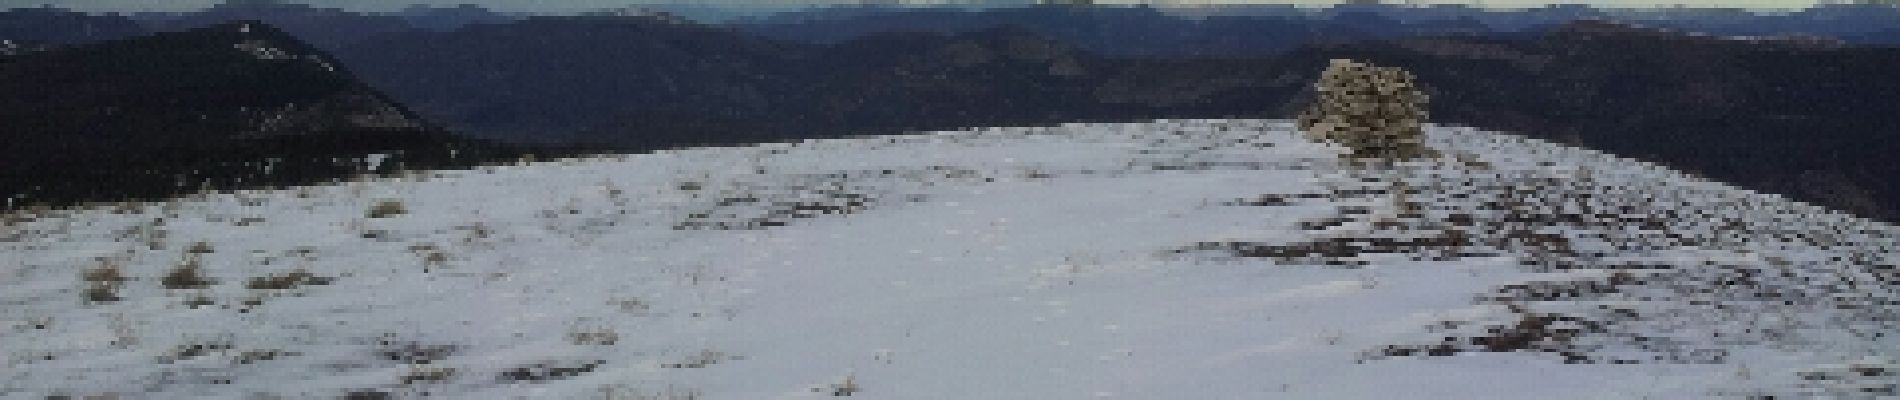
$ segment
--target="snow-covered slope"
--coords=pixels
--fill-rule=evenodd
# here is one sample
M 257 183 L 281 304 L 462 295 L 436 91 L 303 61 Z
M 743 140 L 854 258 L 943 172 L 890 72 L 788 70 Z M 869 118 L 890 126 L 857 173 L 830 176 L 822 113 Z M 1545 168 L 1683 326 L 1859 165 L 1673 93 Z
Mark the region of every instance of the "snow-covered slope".
M 9 218 L 0 232 L 1 398 L 117 394 L 121 398 L 486 398 L 789 399 L 846 396 L 877 399 L 1670 398 L 1781 396 L 1894 397 L 1898 354 L 1894 227 L 1698 180 L 1648 164 L 1506 135 L 1436 126 L 1429 140 L 1445 157 L 1386 168 L 1341 167 L 1338 148 L 1306 142 L 1285 120 L 1193 120 L 991 129 L 563 161 Z

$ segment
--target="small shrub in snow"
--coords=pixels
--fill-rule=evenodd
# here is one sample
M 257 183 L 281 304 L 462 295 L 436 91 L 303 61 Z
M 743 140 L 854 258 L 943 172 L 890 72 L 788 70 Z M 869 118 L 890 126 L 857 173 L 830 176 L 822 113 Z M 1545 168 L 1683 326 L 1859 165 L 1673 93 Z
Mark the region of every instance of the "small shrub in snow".
M 352 391 L 343 396 L 342 399 L 347 400 L 387 400 L 395 397 L 389 392 L 365 389 Z
M 835 397 L 850 396 L 862 391 L 861 387 L 855 382 L 855 374 L 847 374 L 840 383 L 832 384 L 825 387 L 817 388 L 812 388 L 813 392 L 827 393 Z
M 213 253 L 214 251 L 213 247 L 207 242 L 199 241 L 194 243 L 186 249 L 186 254 L 206 254 Z
M 639 298 L 617 298 L 609 301 L 609 304 L 616 306 L 623 312 L 638 314 L 642 314 L 648 311 L 652 306 Z
M 173 290 L 184 289 L 202 289 L 214 285 L 216 281 L 203 275 L 201 261 L 196 256 L 192 256 L 178 265 L 160 280 L 164 288 Z
M 277 359 L 284 357 L 299 355 L 297 353 L 280 350 L 249 350 L 241 353 L 233 359 L 233 363 L 241 365 L 249 365 Z
M 595 329 L 578 329 L 568 333 L 568 338 L 570 343 L 576 345 L 613 345 L 619 341 L 620 337 L 617 331 L 611 328 L 604 327 Z
M 193 309 L 215 305 L 215 301 L 209 297 L 201 294 L 199 295 L 195 295 L 187 299 L 184 305 Z
M 456 373 L 456 368 L 443 367 L 427 365 L 411 365 L 409 371 L 399 378 L 399 382 L 404 385 L 409 385 L 418 383 L 435 382 L 442 382 L 451 379 Z
M 430 272 L 434 270 L 446 267 L 449 260 L 448 255 L 442 252 L 429 252 L 422 256 L 424 267 L 424 272 Z
M 367 218 L 386 218 L 407 213 L 408 211 L 403 203 L 398 200 L 379 200 L 369 208 L 366 214 Z
M 377 356 L 384 360 L 416 365 L 429 364 L 446 359 L 462 349 L 462 346 L 450 344 L 430 344 L 413 341 L 395 340 L 388 334 L 378 342 L 380 348 L 376 350 Z
M 165 355 L 160 357 L 159 363 L 166 364 L 195 359 L 216 353 L 222 353 L 230 350 L 234 347 L 229 340 L 210 340 L 206 341 L 193 341 L 175 346 L 172 351 Z
M 439 246 L 431 243 L 421 243 L 408 246 L 408 250 L 419 258 L 424 272 L 431 272 L 437 269 L 447 268 L 450 258 L 449 254 Z
M 1338 143 L 1351 149 L 1353 158 L 1411 159 L 1430 154 L 1423 146 L 1426 96 L 1414 86 L 1415 78 L 1411 73 L 1397 68 L 1381 67 L 1346 59 L 1334 59 L 1322 74 L 1315 86 L 1317 93 L 1314 103 L 1297 117 L 1298 127 L 1315 140 Z
M 117 292 L 128 279 L 122 275 L 118 264 L 108 262 L 100 266 L 85 271 L 82 275 L 82 279 L 87 286 L 83 294 L 86 302 L 97 303 L 115 302 L 122 299 Z

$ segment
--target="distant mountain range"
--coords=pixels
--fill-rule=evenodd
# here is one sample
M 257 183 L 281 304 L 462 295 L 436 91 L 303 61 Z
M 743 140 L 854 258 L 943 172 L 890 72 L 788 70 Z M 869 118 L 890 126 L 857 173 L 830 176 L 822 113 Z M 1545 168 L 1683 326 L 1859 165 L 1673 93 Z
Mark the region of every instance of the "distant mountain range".
M 872 34 L 894 31 L 960 33 L 1017 26 L 1099 54 L 1117 56 L 1265 56 L 1313 42 L 1335 42 L 1409 35 L 1461 33 L 1506 34 L 1542 31 L 1577 19 L 1606 19 L 1727 36 L 1811 35 L 1841 39 L 1853 44 L 1900 44 L 1900 7 L 1854 4 L 1823 5 L 1790 12 L 1767 13 L 1728 8 L 1601 9 L 1580 5 L 1560 5 L 1523 9 L 1490 9 L 1450 4 L 1420 7 L 1354 2 L 1316 10 L 1285 5 L 1199 7 L 1101 6 L 1025 6 L 1032 2 L 996 1 L 942 6 L 900 6 L 868 1 L 860 5 L 809 7 L 774 6 L 727 9 L 680 4 L 640 6 L 578 13 L 595 15 L 660 13 L 705 24 L 717 24 L 773 39 L 829 45 Z M 287 0 L 229 0 L 205 9 L 187 12 L 138 12 L 122 15 L 90 15 L 49 7 L 0 10 L 0 39 L 61 44 L 112 39 L 152 31 L 175 31 L 250 19 L 275 25 L 325 50 L 334 50 L 377 34 L 415 30 L 450 31 L 469 25 L 510 23 L 528 15 L 496 12 L 473 4 L 445 7 L 413 5 L 398 11 L 369 13 L 310 6 Z
M 1078 119 L 1161 116 L 1152 106 L 1095 98 L 1096 87 L 1115 78 L 1126 62 L 1111 61 L 1018 29 L 999 29 L 956 36 L 892 33 L 830 46 L 805 45 L 766 40 L 720 28 L 650 19 L 553 17 L 532 19 L 515 24 L 474 27 L 451 33 L 387 34 L 337 53 L 367 80 L 451 128 L 493 138 L 524 140 L 590 141 L 641 148 L 697 143 L 730 143 L 971 126 L 983 121 L 999 124 L 1048 123 Z M 1238 112 L 1257 108 L 1237 101 L 1210 106 Z
M 444 168 L 471 164 L 521 153 L 516 148 L 456 137 L 432 126 L 353 77 L 330 56 L 267 24 L 246 22 L 0 57 L 0 145 L 0 191 L 8 208 L 81 202 L 160 198 L 207 189 L 296 185 L 407 168 Z
M 1200 33 L 1145 39 L 1099 25 L 1121 11 L 1036 9 L 1074 22 L 959 26 L 945 31 L 871 30 L 809 42 L 636 10 L 419 29 L 404 22 L 305 26 L 316 40 L 263 21 L 205 18 L 148 34 L 122 19 L 39 9 L 1 16 L 0 98 L 0 276 L 9 366 L 0 397 L 71 398 L 333 397 L 338 398 L 785 398 L 863 395 L 887 398 L 1242 398 L 1275 392 L 1307 398 L 1838 398 L 1900 393 L 1900 252 L 1896 226 L 1833 211 L 1900 222 L 1899 49 L 1806 35 L 1745 39 L 1588 18 L 1523 32 L 1439 33 L 1312 28 L 1299 44 L 1272 51 L 1237 45 L 1231 53 L 1124 53 L 1114 49 L 1166 49 Z M 1344 57 L 1407 70 L 1431 102 L 1423 142 L 1437 153 L 1404 163 L 1349 162 L 1286 119 L 1311 102 L 1322 67 Z M 438 171 L 525 158 L 773 141 L 803 143 L 686 150 L 465 171 Z M 59 211 L 76 204 L 170 198 L 213 190 L 297 186 L 407 172 L 396 178 Z M 828 141 L 813 138 L 959 129 L 964 131 Z
M 804 46 L 787 45 L 733 33 L 720 28 L 642 17 L 539 17 L 513 24 L 472 26 L 453 32 L 412 32 L 385 34 L 336 54 L 372 84 L 388 91 L 426 116 L 456 130 L 489 137 L 519 141 L 607 141 L 628 144 L 627 138 L 596 134 L 576 138 L 576 132 L 602 129 L 624 115 L 675 115 L 696 121 L 741 121 L 777 118 L 762 96 L 787 93 L 800 83 L 793 80 Z M 660 129 L 659 123 L 639 123 Z
M 1751 40 L 1597 20 L 1542 27 L 1535 22 L 1593 13 L 1589 8 L 1551 8 L 1422 29 L 1423 15 L 1393 14 L 1390 7 L 1338 8 L 1309 19 L 1214 14 L 1198 21 L 1142 8 L 1020 8 L 980 12 L 915 10 L 749 20 L 723 26 L 697 24 L 664 14 L 598 13 L 586 16 L 488 20 L 454 28 L 414 29 L 394 15 L 387 25 L 369 24 L 311 45 L 335 53 L 337 61 L 422 119 L 471 136 L 522 143 L 598 146 L 632 150 L 986 126 L 1163 118 L 1286 117 L 1299 108 L 1325 59 L 1350 56 L 1418 72 L 1429 94 L 1434 121 L 1518 132 L 1650 159 L 1742 185 L 1888 220 L 1900 215 L 1900 167 L 1883 159 L 1895 146 L 1888 136 L 1900 119 L 1883 108 L 1900 98 L 1900 83 L 1885 72 L 1900 64 L 1900 50 L 1807 35 Z M 1862 41 L 1881 35 L 1864 23 L 1891 16 L 1844 6 L 1816 8 L 1794 16 L 1765 16 L 1782 28 L 1802 26 L 1794 21 L 1835 17 Z M 1693 22 L 1732 19 L 1733 14 L 1623 16 Z M 1435 18 L 1460 18 L 1455 8 L 1413 9 Z M 457 15 L 483 15 L 465 6 Z
M 1455 18 L 1403 21 L 1384 14 L 1361 10 L 1349 10 L 1317 18 L 1302 16 L 1211 16 L 1199 19 L 1182 18 L 1150 7 L 1042 7 L 995 8 L 989 10 L 876 8 L 850 13 L 840 10 L 782 14 L 773 17 L 732 23 L 727 26 L 768 38 L 805 43 L 834 44 L 886 32 L 925 32 L 956 34 L 1011 27 L 1024 29 L 1102 55 L 1156 57 L 1259 55 L 1273 54 L 1313 42 L 1336 42 L 1423 34 L 1490 33 L 1496 30 L 1470 18 Z
M 1514 131 L 1661 161 L 1728 181 L 1886 219 L 1900 209 L 1897 165 L 1883 161 L 1900 118 L 1882 109 L 1900 98 L 1900 81 L 1881 71 L 1900 64 L 1900 49 L 1850 46 L 1822 39 L 1733 40 L 1601 21 L 1582 21 L 1524 36 L 1436 35 L 1308 45 L 1266 58 L 1120 58 L 1103 56 L 1022 28 L 1000 28 L 955 34 L 881 33 L 829 45 L 774 41 L 716 27 L 633 18 L 549 18 L 449 32 L 386 34 L 338 53 L 368 81 L 454 129 L 491 138 L 599 143 L 635 148 L 760 141 L 990 125 L 1050 124 L 1082 120 L 1134 120 L 1155 118 L 1282 117 L 1293 114 L 1326 59 L 1350 56 L 1417 70 L 1433 100 L 1434 121 Z
M 1179 8 L 1132 6 L 1067 7 L 1055 6 L 972 9 L 863 6 L 828 7 L 732 21 L 726 25 L 774 39 L 823 44 L 836 43 L 877 33 L 899 31 L 959 33 L 1016 25 L 1099 54 L 1119 56 L 1262 56 L 1317 42 L 1339 42 L 1400 36 L 1464 33 L 1506 37 L 1540 33 L 1579 19 L 1604 19 L 1724 36 L 1816 36 L 1840 39 L 1852 44 L 1892 45 L 1900 42 L 1900 8 L 1878 5 L 1823 5 L 1791 12 L 1769 13 L 1719 8 L 1599 9 L 1581 5 L 1557 5 L 1524 9 L 1488 9 L 1448 4 L 1420 7 L 1352 2 L 1322 9 L 1304 9 L 1286 5 L 1267 5 Z

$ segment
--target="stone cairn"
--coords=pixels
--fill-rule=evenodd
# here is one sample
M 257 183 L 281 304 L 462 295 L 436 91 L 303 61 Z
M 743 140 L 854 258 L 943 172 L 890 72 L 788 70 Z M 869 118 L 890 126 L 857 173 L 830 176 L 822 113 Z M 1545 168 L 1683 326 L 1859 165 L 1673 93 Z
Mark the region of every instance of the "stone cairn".
M 1381 160 L 1388 161 L 1407 160 L 1431 156 L 1433 152 L 1424 146 L 1422 124 L 1426 118 L 1426 95 L 1414 86 L 1415 78 L 1410 72 L 1395 67 L 1380 67 L 1347 59 L 1333 59 L 1315 84 L 1317 95 L 1314 102 L 1297 117 L 1297 126 L 1313 140 L 1336 143 L 1351 149 L 1350 158 L 1356 161 Z

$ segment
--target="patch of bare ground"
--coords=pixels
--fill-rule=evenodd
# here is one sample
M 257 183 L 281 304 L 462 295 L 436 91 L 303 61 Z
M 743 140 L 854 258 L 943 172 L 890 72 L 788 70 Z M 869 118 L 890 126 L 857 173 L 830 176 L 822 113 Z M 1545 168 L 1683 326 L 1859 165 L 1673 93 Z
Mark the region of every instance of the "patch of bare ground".
M 252 278 L 246 282 L 245 288 L 253 290 L 289 290 L 305 286 L 328 285 L 333 282 L 334 278 L 319 276 L 301 269 L 281 274 L 270 274 L 265 276 Z
M 119 294 L 119 290 L 129 279 L 123 273 L 118 263 L 107 259 L 101 259 L 101 264 L 97 266 L 84 271 L 81 278 L 86 286 L 83 292 L 83 296 L 86 302 L 95 304 L 115 302 L 124 299 Z
M 1443 321 L 1425 328 L 1438 339 L 1377 347 L 1364 353 L 1363 360 L 1443 356 L 1479 352 L 1529 352 L 1549 354 L 1566 363 L 1720 363 L 1735 345 L 1796 345 L 1841 332 L 1872 344 L 1900 331 L 1900 284 L 1891 250 L 1892 232 L 1871 226 L 1833 226 L 1804 221 L 1785 204 L 1760 197 L 1736 196 L 1663 185 L 1619 185 L 1597 180 L 1589 169 L 1504 171 L 1459 158 L 1455 174 L 1400 165 L 1347 170 L 1327 181 L 1326 193 L 1264 194 L 1225 203 L 1231 206 L 1285 207 L 1312 200 L 1343 203 L 1332 214 L 1300 222 L 1311 238 L 1290 243 L 1232 241 L 1195 243 L 1176 252 L 1269 260 L 1277 264 L 1360 268 L 1376 255 L 1402 255 L 1417 261 L 1455 261 L 1466 258 L 1512 256 L 1524 270 L 1552 278 L 1499 286 L 1475 297 L 1475 303 L 1503 311 L 1472 320 Z M 1824 256 L 1792 260 L 1779 250 L 1799 250 Z
M 743 360 L 744 357 L 731 355 L 724 352 L 707 349 L 691 354 L 677 362 L 662 363 L 661 368 L 704 368 L 727 361 L 734 360 Z
M 947 166 L 934 166 L 920 169 L 894 170 L 849 171 L 827 174 L 790 176 L 784 179 L 789 184 L 736 184 L 728 188 L 710 191 L 703 184 L 683 185 L 681 189 L 712 200 L 705 210 L 687 213 L 687 217 L 673 226 L 678 230 L 753 230 L 784 226 L 798 220 L 829 216 L 855 214 L 884 204 L 923 201 L 923 196 L 901 194 L 896 189 L 909 185 L 929 186 L 944 182 L 968 182 L 986 179 L 976 170 Z
M 519 366 L 506 369 L 498 375 L 498 380 L 503 383 L 536 383 L 557 380 L 567 379 L 593 372 L 599 366 L 605 364 L 605 360 L 594 360 L 582 362 L 545 362 Z

